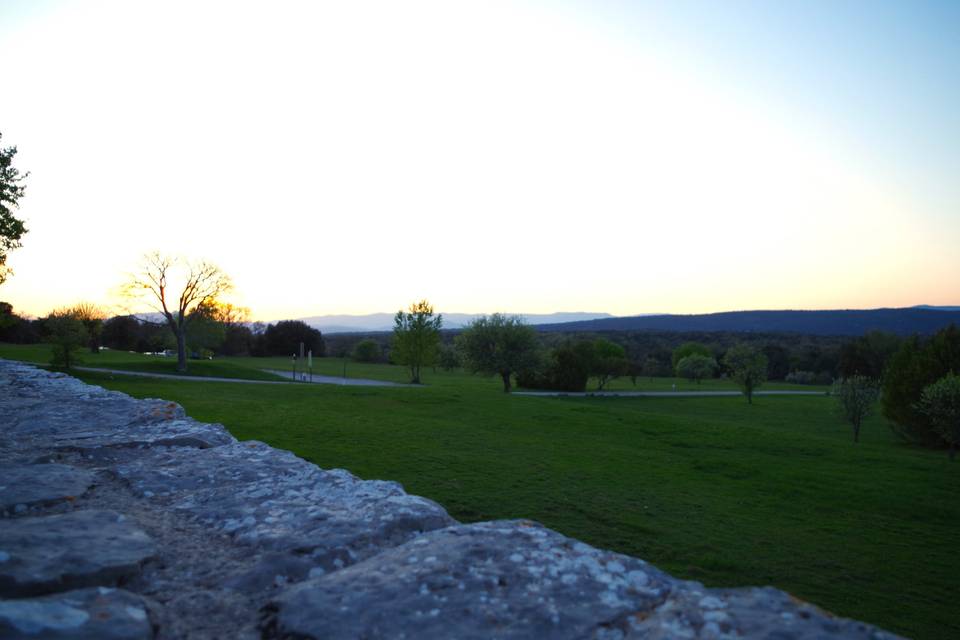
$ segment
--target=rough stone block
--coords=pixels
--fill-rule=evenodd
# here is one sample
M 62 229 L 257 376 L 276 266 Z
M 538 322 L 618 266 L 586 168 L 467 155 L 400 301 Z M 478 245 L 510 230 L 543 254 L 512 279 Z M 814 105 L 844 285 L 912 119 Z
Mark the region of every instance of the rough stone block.
M 57 515 L 15 518 L 0 521 L 0 597 L 23 597 L 94 585 L 110 585 L 139 571 L 141 563 L 154 555 L 154 544 L 150 537 L 122 515 L 107 510 L 89 510 Z
M 346 569 L 290 587 L 268 607 L 274 613 L 266 625 L 267 637 L 352 638 L 450 637 L 467 638 L 589 638 L 624 625 L 626 618 L 639 611 L 652 611 L 667 598 L 677 581 L 641 560 L 596 549 L 528 521 L 503 521 L 456 526 L 433 532 Z
M 123 590 L 100 587 L 82 589 L 36 598 L 0 601 L 0 637 L 11 640 L 148 640 L 154 637 L 145 601 L 136 595 Z
M 94 474 L 88 471 L 65 465 L 55 464 L 32 464 L 30 465 L 0 465 L 0 514 L 22 511 L 29 507 L 52 504 L 67 499 L 82 495 L 94 482 Z
M 774 638 L 778 640 L 817 640 L 829 638 L 842 638 L 852 640 L 893 640 L 899 637 L 862 622 L 835 617 L 782 591 L 770 587 L 738 589 L 706 589 L 697 583 L 685 583 L 684 588 L 678 590 L 648 616 L 638 616 L 631 619 L 625 639 L 630 640 L 671 640 L 675 638 L 687 638 L 695 640 L 718 640 L 726 638 Z
M 325 471 L 302 459 L 259 442 L 244 442 L 205 450 L 162 450 L 118 466 L 115 473 L 129 482 L 135 492 L 146 497 L 169 500 L 170 507 L 188 512 L 217 531 L 229 534 L 238 542 L 273 551 L 292 551 L 309 556 L 310 561 L 328 571 L 346 566 L 389 547 L 398 545 L 423 532 L 452 525 L 454 521 L 441 506 L 425 498 L 406 494 L 397 482 L 364 481 L 343 470 Z

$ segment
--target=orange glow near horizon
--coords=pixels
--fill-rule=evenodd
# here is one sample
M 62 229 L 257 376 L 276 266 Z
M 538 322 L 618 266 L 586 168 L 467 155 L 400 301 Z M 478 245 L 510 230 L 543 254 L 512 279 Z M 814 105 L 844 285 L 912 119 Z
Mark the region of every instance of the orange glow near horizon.
M 623 315 L 759 309 L 869 308 L 960 304 L 960 184 L 936 177 L 952 164 L 905 164 L 885 151 L 883 135 L 856 137 L 857 120 L 871 115 L 842 104 L 826 115 L 804 108 L 728 61 L 656 36 L 655 15 L 618 14 L 612 24 L 586 4 L 382 2 L 371 11 L 350 3 L 239 4 L 170 2 L 164 9 L 113 0 L 101 3 L 63 2 L 0 26 L 0 57 L 17 61 L 6 80 L 17 96 L 0 104 L 3 145 L 18 145 L 17 167 L 31 172 L 20 212 L 30 231 L 8 259 L 15 272 L 0 292 L 20 312 L 37 316 L 84 299 L 119 311 L 115 290 L 150 250 L 214 262 L 232 277 L 237 289 L 230 299 L 260 320 L 394 311 L 426 296 L 439 311 L 539 313 L 585 311 Z M 923 123 L 896 122 L 901 138 Z

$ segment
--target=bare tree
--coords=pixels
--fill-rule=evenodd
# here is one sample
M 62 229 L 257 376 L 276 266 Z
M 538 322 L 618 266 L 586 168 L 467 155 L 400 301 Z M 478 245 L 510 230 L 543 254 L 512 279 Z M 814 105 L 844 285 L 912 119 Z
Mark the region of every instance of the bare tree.
M 186 342 L 187 327 L 190 321 L 192 311 L 198 307 L 210 304 L 223 294 L 232 289 L 231 279 L 216 266 L 206 261 L 196 262 L 186 261 L 153 252 L 144 256 L 139 272 L 132 275 L 124 287 L 125 294 L 131 298 L 146 301 L 153 309 L 162 314 L 167 324 L 176 337 L 178 357 L 177 371 L 187 371 Z

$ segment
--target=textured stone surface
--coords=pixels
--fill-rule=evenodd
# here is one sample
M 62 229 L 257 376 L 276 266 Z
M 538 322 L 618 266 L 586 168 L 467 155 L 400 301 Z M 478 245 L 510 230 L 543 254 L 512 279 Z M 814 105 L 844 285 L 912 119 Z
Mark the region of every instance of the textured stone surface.
M 798 600 L 786 593 L 772 588 L 730 589 L 705 589 L 696 583 L 688 583 L 686 588 L 680 589 L 647 617 L 638 616 L 632 621 L 626 637 L 631 640 L 671 640 L 675 638 L 687 638 L 699 640 L 718 640 L 726 638 L 767 638 L 779 640 L 814 640 L 828 638 L 845 638 L 863 640 L 891 640 L 898 637 L 857 621 L 836 618 L 809 604 Z
M 302 459 L 259 442 L 252 441 L 203 450 L 184 451 L 172 450 L 159 451 L 116 468 L 116 473 L 130 483 L 135 492 L 148 498 L 162 500 L 173 508 L 186 511 L 217 531 L 229 534 L 237 542 L 275 551 L 293 551 L 306 555 L 326 570 L 340 568 L 376 553 L 383 548 L 397 545 L 422 532 L 455 524 L 443 508 L 430 500 L 406 494 L 398 483 L 379 481 L 364 481 L 343 470 L 325 471 Z
M 327 470 L 258 442 L 238 442 L 221 426 L 193 421 L 178 405 L 160 400 L 138 400 L 31 367 L 0 360 L 0 505 L 13 505 L 0 520 L 0 599 L 1 637 L 88 638 L 293 638 L 651 638 L 886 639 L 895 637 L 863 623 L 839 619 L 772 588 L 717 590 L 673 578 L 641 560 L 591 547 L 525 520 L 458 525 L 436 502 L 406 494 L 398 483 L 361 480 L 344 470 Z
M 123 590 L 100 587 L 76 590 L 42 597 L 0 601 L 0 637 L 11 640 L 149 640 L 153 635 L 147 606 L 141 597 Z
M 594 548 L 528 521 L 499 521 L 452 527 L 432 532 L 352 567 L 290 587 L 267 605 L 266 637 L 327 638 L 567 638 L 696 639 L 767 638 L 778 640 L 840 638 L 887 640 L 897 637 L 862 623 L 836 618 L 773 588 L 711 590 L 696 582 L 677 580 L 641 560 Z
M 272 635 L 323 638 L 472 637 L 532 638 L 588 638 L 627 624 L 626 619 L 637 611 L 651 611 L 666 599 L 677 582 L 642 560 L 596 549 L 528 521 L 503 521 L 456 526 L 433 532 L 349 568 L 291 587 L 272 603 L 277 614 L 268 622 Z
M 0 451 L 5 445 L 15 451 L 43 451 L 60 448 L 90 449 L 113 446 L 125 447 L 163 444 L 184 446 L 207 447 L 235 442 L 234 438 L 220 425 L 200 423 L 186 416 L 182 408 L 175 403 L 161 400 L 137 400 L 120 393 L 89 385 L 70 377 L 37 369 L 26 365 L 4 361 L 0 378 L 0 415 L 7 416 L 7 423 L 0 437 Z
M 152 540 L 124 516 L 112 511 L 88 510 L 56 515 L 0 520 L 0 586 L 0 596 L 28 596 L 90 585 L 107 585 L 136 573 L 141 563 L 152 556 L 155 551 Z
M 20 513 L 30 507 L 46 505 L 82 495 L 94 482 L 94 475 L 89 471 L 69 466 L 56 464 L 33 464 L 31 465 L 4 465 L 0 474 L 0 514 L 5 515 L 9 512 Z

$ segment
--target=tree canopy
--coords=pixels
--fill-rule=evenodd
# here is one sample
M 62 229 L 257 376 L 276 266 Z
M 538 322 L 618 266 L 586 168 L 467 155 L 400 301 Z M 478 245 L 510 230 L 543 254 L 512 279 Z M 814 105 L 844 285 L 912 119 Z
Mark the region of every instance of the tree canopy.
M 717 364 L 714 358 L 696 353 L 681 358 L 676 366 L 676 374 L 681 377 L 685 378 L 698 384 L 705 378 L 712 377 L 715 373 L 717 369 Z
M 23 221 L 14 216 L 12 210 L 18 208 L 20 198 L 24 195 L 25 189 L 23 182 L 30 173 L 22 173 L 12 164 L 18 150 L 15 146 L 4 148 L 0 146 L 0 283 L 1 285 L 12 272 L 6 264 L 8 252 L 21 246 L 21 238 L 27 231 Z
M 710 348 L 702 343 L 690 341 L 682 344 L 672 351 L 672 364 L 675 371 L 681 360 L 692 355 L 699 355 L 713 359 L 714 355 Z
M 960 376 L 951 372 L 935 382 L 923 388 L 919 405 L 919 409 L 930 418 L 935 432 L 945 441 L 949 448 L 951 461 L 955 459 L 957 447 L 960 446 Z
M 525 323 L 521 317 L 495 313 L 489 317 L 485 316 L 475 319 L 457 338 L 457 345 L 464 357 L 465 365 L 470 371 L 492 375 L 500 375 L 504 392 L 511 392 L 511 377 L 520 371 L 533 367 L 536 363 L 539 346 L 536 330 Z
M 436 357 L 440 340 L 440 330 L 442 326 L 442 315 L 434 315 L 434 309 L 428 301 L 423 300 L 410 304 L 409 311 L 399 310 L 395 316 L 395 322 L 391 357 L 397 363 L 409 367 L 411 383 L 420 384 L 421 380 L 420 375 L 421 367 L 433 364 Z
M 763 352 L 751 345 L 745 344 L 739 344 L 730 348 L 724 356 L 724 364 L 729 371 L 731 377 L 740 387 L 747 399 L 752 405 L 753 391 L 766 381 L 768 361 Z
M 904 340 L 899 349 L 890 359 L 885 370 L 881 400 L 882 411 L 897 434 L 907 439 L 931 446 L 941 446 L 942 438 L 935 428 L 930 415 L 921 410 L 919 404 L 924 388 L 951 372 L 960 372 L 960 328 L 951 324 L 927 340 L 916 337 Z

